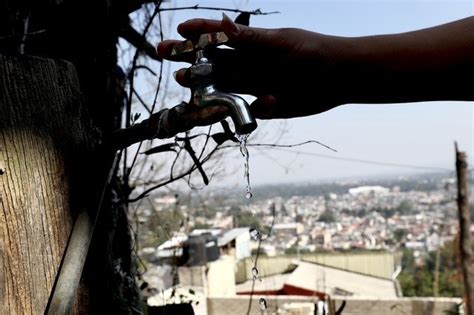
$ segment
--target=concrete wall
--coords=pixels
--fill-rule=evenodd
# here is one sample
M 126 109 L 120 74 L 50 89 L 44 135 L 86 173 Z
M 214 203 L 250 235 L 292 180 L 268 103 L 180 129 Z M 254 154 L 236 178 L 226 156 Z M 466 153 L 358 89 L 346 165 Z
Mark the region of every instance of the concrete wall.
M 236 293 L 234 267 L 235 265 L 235 259 L 230 256 L 221 256 L 218 260 L 208 263 L 207 276 L 207 292 L 208 296 L 224 297 L 229 296 L 235 296 Z
M 235 287 L 235 276 L 234 272 L 235 260 L 233 257 L 224 255 L 215 261 L 207 263 L 205 266 L 181 267 L 178 268 L 178 272 L 179 284 L 184 287 L 202 287 L 206 296 L 224 297 L 227 296 L 235 296 L 236 292 Z
M 346 297 L 346 306 L 343 312 L 344 315 L 435 315 L 458 314 L 456 313 L 449 313 L 449 311 L 457 310 L 457 305 L 463 301 L 459 298 L 402 298 L 386 300 L 365 298 L 354 298 Z M 212 297 L 207 299 L 207 307 L 208 315 L 236 315 L 247 314 L 249 302 L 249 296 L 238 296 L 230 298 L 216 298 Z M 316 302 L 315 299 L 305 297 L 283 296 L 266 296 L 268 308 L 266 314 L 276 314 L 278 309 L 282 310 L 284 304 L 289 303 Z M 258 302 L 260 296 L 253 296 L 251 315 L 262 315 Z M 336 306 L 336 311 L 342 303 L 342 299 L 335 298 Z
M 235 258 L 238 260 L 244 259 L 251 256 L 251 246 L 250 233 L 246 232 L 248 233 L 243 233 L 237 236 L 236 240 L 236 247 Z
M 207 282 L 206 279 L 206 266 L 195 266 L 191 267 L 178 267 L 178 277 L 180 285 L 184 286 L 197 287 L 206 287 Z

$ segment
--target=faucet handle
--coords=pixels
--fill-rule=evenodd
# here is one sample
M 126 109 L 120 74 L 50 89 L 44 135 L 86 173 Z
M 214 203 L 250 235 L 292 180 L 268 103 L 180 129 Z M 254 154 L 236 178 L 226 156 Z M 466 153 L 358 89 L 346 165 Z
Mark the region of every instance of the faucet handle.
M 198 50 L 196 53 L 196 60 L 194 64 L 189 68 L 191 79 L 199 81 L 212 75 L 213 65 L 204 55 L 204 54 L 203 50 Z
M 190 40 L 186 40 L 174 46 L 171 52 L 171 56 L 177 56 L 198 51 L 210 47 L 216 47 L 226 43 L 230 40 L 224 32 L 216 32 L 212 33 L 206 33 L 201 35 L 196 43 Z

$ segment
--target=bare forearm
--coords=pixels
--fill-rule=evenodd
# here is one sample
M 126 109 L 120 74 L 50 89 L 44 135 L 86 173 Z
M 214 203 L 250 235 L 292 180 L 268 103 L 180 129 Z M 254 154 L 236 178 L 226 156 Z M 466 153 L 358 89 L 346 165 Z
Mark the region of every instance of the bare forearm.
M 407 33 L 353 38 L 331 36 L 293 28 L 269 29 L 256 28 L 235 24 L 227 17 L 223 17 L 222 21 L 194 19 L 181 24 L 177 29 L 184 38 L 196 38 L 203 33 L 224 32 L 229 39 L 227 44 L 234 49 L 215 50 L 211 57 L 216 65 L 215 77 L 216 85 L 228 92 L 254 95 L 258 99 L 250 106 L 255 117 L 265 119 L 298 117 L 316 114 L 329 110 L 339 105 L 351 103 L 396 103 L 441 100 L 474 100 L 473 76 L 474 72 L 474 17 L 435 27 Z M 161 43 L 157 49 L 161 57 L 178 61 L 170 52 L 179 41 L 170 40 Z M 181 69 L 176 76 L 178 82 L 187 87 L 191 86 L 186 69 Z M 191 61 L 184 58 L 179 61 Z
M 354 38 L 336 38 L 336 47 L 347 53 L 339 53 L 342 61 L 340 65 L 341 80 L 347 89 L 343 94 L 343 103 L 385 103 L 427 101 L 436 100 L 474 100 L 473 76 L 474 72 L 474 16 L 465 19 L 435 27 L 407 33 Z

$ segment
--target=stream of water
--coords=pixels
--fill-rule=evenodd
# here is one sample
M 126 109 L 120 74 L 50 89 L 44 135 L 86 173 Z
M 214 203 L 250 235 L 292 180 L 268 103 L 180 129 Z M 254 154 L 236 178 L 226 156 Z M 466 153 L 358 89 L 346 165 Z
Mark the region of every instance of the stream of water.
M 242 155 L 244 158 L 244 177 L 246 185 L 246 190 L 245 197 L 248 199 L 252 198 L 252 193 L 250 184 L 249 163 L 249 153 L 247 147 L 247 140 L 249 136 L 249 134 L 246 134 L 242 135 L 237 135 L 237 139 L 239 140 L 240 144 L 240 151 Z
M 249 152 L 247 148 L 247 140 L 250 134 L 245 134 L 243 135 L 237 135 L 237 139 L 239 140 L 240 144 L 240 151 L 244 159 L 244 177 L 246 185 L 246 189 L 245 198 L 249 199 L 253 197 L 250 183 L 249 162 Z M 250 228 L 250 234 L 251 238 L 255 241 L 260 241 L 261 236 L 259 231 L 254 228 Z M 259 280 L 262 281 L 259 277 L 259 272 L 256 265 L 256 260 L 255 264 L 252 269 L 253 281 Z M 264 298 L 260 298 L 259 301 L 260 310 L 265 311 L 267 308 L 267 302 Z

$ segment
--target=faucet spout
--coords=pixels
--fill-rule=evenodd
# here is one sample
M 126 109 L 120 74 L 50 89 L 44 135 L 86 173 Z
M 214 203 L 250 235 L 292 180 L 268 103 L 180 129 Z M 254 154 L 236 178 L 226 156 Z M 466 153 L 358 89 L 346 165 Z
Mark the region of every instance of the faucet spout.
M 250 112 L 249 104 L 240 96 L 230 93 L 221 92 L 215 88 L 214 84 L 209 84 L 196 89 L 194 95 L 195 99 L 194 100 L 196 104 L 201 107 L 206 107 L 216 105 L 226 106 L 231 112 L 231 117 L 234 123 L 237 134 L 249 134 L 257 128 L 257 124 Z

